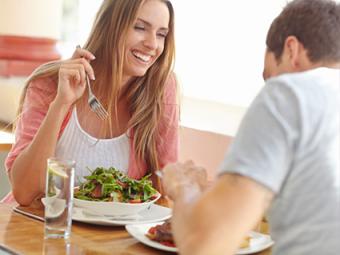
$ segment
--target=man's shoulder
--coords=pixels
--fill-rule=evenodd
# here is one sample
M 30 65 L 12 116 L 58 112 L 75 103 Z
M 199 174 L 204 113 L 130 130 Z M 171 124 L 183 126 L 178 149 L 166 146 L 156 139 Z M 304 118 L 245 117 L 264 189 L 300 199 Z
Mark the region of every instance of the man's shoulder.
M 268 79 L 266 83 L 267 85 L 271 85 L 272 87 L 279 86 L 289 88 L 296 90 L 305 89 L 306 87 L 310 89 L 313 88 L 319 89 L 323 89 L 338 88 L 340 80 L 340 69 L 334 69 L 321 67 L 319 68 L 312 69 L 305 71 L 301 72 L 289 73 L 284 74 Z
M 302 72 L 292 73 L 280 75 L 276 77 L 267 80 L 266 85 L 264 89 L 264 93 L 274 97 L 284 98 L 289 101 L 295 100 L 304 102 L 304 104 L 308 104 L 308 102 L 315 105 L 315 101 L 325 101 L 334 99 L 338 96 L 340 91 L 339 87 L 340 81 L 340 70 L 325 68 L 318 68 Z

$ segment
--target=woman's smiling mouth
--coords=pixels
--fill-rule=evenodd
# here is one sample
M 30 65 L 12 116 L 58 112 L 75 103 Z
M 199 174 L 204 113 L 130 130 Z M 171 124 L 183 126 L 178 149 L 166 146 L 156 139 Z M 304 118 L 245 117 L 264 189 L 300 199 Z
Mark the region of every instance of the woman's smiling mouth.
M 132 53 L 134 57 L 140 61 L 144 62 L 142 63 L 147 63 L 151 62 L 152 56 L 150 55 L 145 54 L 139 51 L 133 50 Z

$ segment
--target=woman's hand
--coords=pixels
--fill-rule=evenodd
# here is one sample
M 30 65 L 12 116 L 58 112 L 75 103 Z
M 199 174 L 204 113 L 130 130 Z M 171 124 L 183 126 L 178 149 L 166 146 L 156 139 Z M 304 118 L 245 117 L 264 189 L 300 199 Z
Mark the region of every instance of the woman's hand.
M 79 47 L 77 47 L 71 59 L 63 61 L 60 66 L 59 73 L 59 78 L 57 95 L 55 101 L 62 105 L 70 106 L 71 105 L 82 96 L 86 88 L 86 75 L 88 75 L 90 79 L 94 80 L 95 78 L 93 69 L 89 62 L 95 59 L 94 55 L 88 51 Z

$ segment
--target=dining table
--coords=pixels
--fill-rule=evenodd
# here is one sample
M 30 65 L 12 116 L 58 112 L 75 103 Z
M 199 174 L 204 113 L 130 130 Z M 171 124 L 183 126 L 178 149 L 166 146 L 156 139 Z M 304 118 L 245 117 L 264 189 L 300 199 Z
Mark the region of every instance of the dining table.
M 44 222 L 38 219 L 43 217 L 43 206 L 38 204 L 32 205 L 28 207 L 23 207 L 16 204 L 10 204 L 0 203 L 0 254 L 73 254 L 77 255 L 90 254 L 97 254 L 146 255 L 175 254 L 146 246 L 135 239 L 125 230 L 124 226 L 101 226 L 72 221 L 72 229 L 71 236 L 68 240 L 60 239 L 44 239 Z M 38 217 L 34 218 L 17 212 L 14 208 L 18 208 L 22 211 L 30 212 L 30 215 L 35 215 Z M 271 255 L 270 248 L 261 252 L 254 254 L 261 255 Z

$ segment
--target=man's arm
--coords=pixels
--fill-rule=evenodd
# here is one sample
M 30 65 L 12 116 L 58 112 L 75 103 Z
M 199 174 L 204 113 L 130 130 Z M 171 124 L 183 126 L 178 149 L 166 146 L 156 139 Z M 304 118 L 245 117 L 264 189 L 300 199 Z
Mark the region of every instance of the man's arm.
M 177 186 L 176 191 L 169 194 L 175 201 L 173 216 L 172 227 L 176 244 L 181 254 L 200 255 L 235 254 L 240 244 L 249 231 L 260 221 L 263 214 L 268 207 L 273 196 L 273 194 L 270 190 L 250 179 L 239 175 L 231 174 L 225 174 L 220 177 L 217 182 L 194 201 L 192 202 L 194 190 L 198 190 L 195 184 L 183 186 Z

